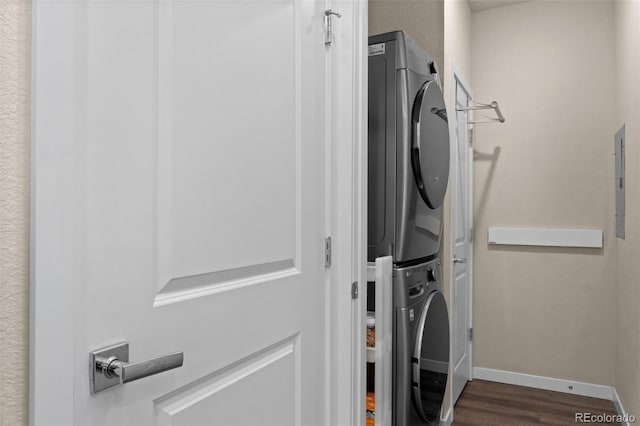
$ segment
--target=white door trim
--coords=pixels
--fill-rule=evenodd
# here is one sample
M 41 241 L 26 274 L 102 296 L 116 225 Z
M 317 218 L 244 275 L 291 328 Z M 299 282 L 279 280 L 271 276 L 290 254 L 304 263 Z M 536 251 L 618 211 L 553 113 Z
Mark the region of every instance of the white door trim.
M 352 61 L 354 65 L 351 89 L 353 102 L 352 123 L 353 156 L 351 168 L 343 173 L 350 173 L 353 179 L 351 200 L 354 210 L 351 216 L 353 231 L 351 238 L 353 244 L 351 268 L 354 280 L 358 283 L 360 296 L 353 300 L 351 311 L 351 325 L 353 332 L 350 339 L 351 353 L 351 388 L 342 387 L 343 392 L 349 392 L 352 402 L 349 418 L 341 416 L 336 424 L 345 424 L 360 425 L 365 423 L 366 375 L 366 327 L 365 323 L 367 306 L 366 302 L 367 298 L 367 194 L 368 182 L 367 178 L 368 160 L 367 154 L 368 148 L 368 0 L 356 0 L 354 4 L 353 43 Z M 337 284 L 341 281 L 333 281 Z
M 69 241 L 67 236 L 75 221 L 83 220 L 83 206 L 74 205 L 74 195 L 68 190 L 83 172 L 83 164 L 75 161 L 73 154 L 83 137 L 65 138 L 74 127 L 74 118 L 85 113 L 78 106 L 87 94 L 77 91 L 71 69 L 75 61 L 81 60 L 74 48 L 77 44 L 75 23 L 77 13 L 82 13 L 82 5 L 57 3 L 52 7 L 44 1 L 37 1 L 32 4 L 31 89 L 31 173 L 30 353 L 29 424 L 74 424 L 73 404 L 74 374 L 53 367 L 57 360 L 71 360 L 84 354 L 74 354 L 73 333 L 60 330 L 73 330 L 74 270 L 74 247 L 82 247 L 83 241 Z M 333 239 L 333 266 L 327 276 L 328 299 L 326 316 L 329 365 L 327 417 L 331 424 L 364 424 L 365 358 L 364 322 L 366 305 L 366 243 L 367 85 L 367 2 L 363 0 L 338 3 L 343 18 L 335 23 L 336 40 L 328 52 L 350 57 L 350 62 L 335 61 L 333 71 L 340 73 L 332 82 L 331 118 L 332 122 L 330 210 L 331 218 L 328 227 Z M 48 79 L 46 87 L 56 87 L 56 92 L 67 96 L 46 96 L 47 102 L 56 102 L 55 108 L 64 111 L 65 120 L 40 121 L 38 111 L 43 107 L 51 109 L 52 105 L 42 105 L 42 97 L 39 89 L 42 77 Z M 55 150 L 37 143 L 37 136 L 44 132 L 66 142 Z M 69 168 L 38 170 L 38 160 L 46 157 L 49 164 L 74 164 Z M 46 251 L 59 253 L 55 259 L 37 256 L 42 244 L 60 244 Z M 361 297 L 351 300 L 351 284 L 355 280 L 360 285 Z M 57 57 L 38 54 L 54 42 Z M 51 67 L 62 70 L 60 75 L 38 72 Z M 46 31 L 57 31 L 56 40 L 46 40 Z M 48 26 L 55 22 L 55 28 L 46 28 L 39 37 L 43 25 Z M 57 216 L 42 213 L 47 211 L 59 212 Z M 56 287 L 41 284 L 56 282 Z M 46 24 L 40 21 L 46 15 Z M 51 226 L 52 221 L 60 226 Z
M 366 367 L 365 333 L 367 273 L 367 128 L 368 2 L 361 0 L 346 2 L 328 2 L 327 7 L 341 13 L 342 17 L 334 21 L 333 28 L 335 39 L 328 51 L 332 55 L 327 63 L 332 69 L 331 76 L 339 76 L 330 82 L 332 100 L 329 124 L 326 134 L 331 136 L 330 201 L 329 226 L 333 250 L 327 309 L 328 351 L 329 360 L 328 413 L 329 424 L 357 425 L 364 424 L 365 413 Z M 357 282 L 359 295 L 356 299 L 351 299 L 351 284 Z
M 450 66 L 451 71 L 450 78 L 450 101 L 451 108 L 456 108 L 457 101 L 456 92 L 457 82 L 462 86 L 471 98 L 473 98 L 473 92 L 469 89 L 470 86 L 462 75 L 461 72 L 455 64 L 451 61 Z M 454 252 L 455 246 L 453 242 L 455 238 L 454 231 L 455 217 L 455 213 L 452 207 L 449 214 L 450 225 L 450 233 L 449 235 L 451 243 L 449 249 L 449 275 L 450 279 L 449 288 L 449 299 L 452 304 L 452 312 L 454 309 L 454 293 L 453 288 L 455 279 L 454 272 L 455 265 L 452 260 L 454 256 Z M 473 250 L 471 249 L 467 254 L 466 260 L 468 269 L 469 283 L 468 325 L 466 330 L 472 329 L 473 325 Z M 465 187 L 468 192 L 468 200 L 469 202 L 467 216 L 472 226 L 473 224 L 473 158 L 469 160 L 468 180 Z M 457 142 L 457 134 L 456 130 L 457 122 L 457 115 L 454 109 L 449 115 L 450 119 L 450 134 L 455 135 L 453 139 Z M 473 340 L 469 344 L 468 358 L 470 374 L 470 379 L 473 379 Z M 453 346 L 456 339 L 453 333 L 456 331 L 452 328 L 452 334 L 450 340 L 450 353 L 454 353 Z M 451 143 L 451 161 L 456 161 L 454 143 Z M 450 392 L 450 406 L 453 411 L 453 392 Z M 473 111 L 469 111 L 469 117 L 473 120 Z

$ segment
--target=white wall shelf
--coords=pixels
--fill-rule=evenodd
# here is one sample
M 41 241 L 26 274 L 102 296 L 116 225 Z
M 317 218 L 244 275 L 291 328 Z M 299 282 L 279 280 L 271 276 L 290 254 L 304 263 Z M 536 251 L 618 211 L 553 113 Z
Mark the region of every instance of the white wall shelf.
M 547 246 L 556 247 L 570 247 L 599 248 L 603 248 L 603 231 L 599 229 L 559 229 L 537 228 L 504 228 L 492 227 L 488 229 L 488 244 L 493 245 Z

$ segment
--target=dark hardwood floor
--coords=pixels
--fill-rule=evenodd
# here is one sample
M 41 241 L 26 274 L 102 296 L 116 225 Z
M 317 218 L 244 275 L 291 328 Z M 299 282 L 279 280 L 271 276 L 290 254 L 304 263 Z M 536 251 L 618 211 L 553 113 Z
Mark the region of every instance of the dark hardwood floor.
M 576 422 L 576 413 L 590 413 L 594 416 L 603 415 L 618 415 L 611 401 L 537 389 L 491 382 L 478 380 L 474 380 L 467 384 L 455 407 L 453 426 L 500 426 L 545 425 L 620 424 L 616 423 Z

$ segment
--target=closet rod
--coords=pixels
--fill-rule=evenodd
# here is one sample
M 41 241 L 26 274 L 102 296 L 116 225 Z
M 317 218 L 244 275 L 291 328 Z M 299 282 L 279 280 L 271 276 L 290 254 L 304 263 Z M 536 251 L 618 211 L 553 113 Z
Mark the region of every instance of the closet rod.
M 466 111 L 477 110 L 490 109 L 494 109 L 498 117 L 497 121 L 501 122 L 501 123 L 505 122 L 505 118 L 502 113 L 497 102 L 498 101 L 494 101 L 489 104 L 481 104 L 478 106 L 471 107 L 465 108 L 457 108 L 457 111 Z

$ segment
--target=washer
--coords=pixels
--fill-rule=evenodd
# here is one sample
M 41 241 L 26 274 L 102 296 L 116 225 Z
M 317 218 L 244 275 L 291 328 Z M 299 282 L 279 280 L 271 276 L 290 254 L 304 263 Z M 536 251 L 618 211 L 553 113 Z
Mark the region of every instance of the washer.
M 438 425 L 448 377 L 449 359 L 449 323 L 447 306 L 442 291 L 442 275 L 440 259 L 428 263 L 402 268 L 394 268 L 394 307 L 395 311 L 393 349 L 393 417 L 395 426 Z
M 402 31 L 369 37 L 369 117 L 368 208 L 368 261 L 390 254 L 393 258 L 393 303 L 395 314 L 393 322 L 393 422 L 395 426 L 421 426 L 438 424 L 448 376 L 449 358 L 449 323 L 447 307 L 442 291 L 442 275 L 439 257 L 442 231 L 442 205 L 448 181 L 449 165 L 449 135 L 446 109 L 434 60 Z M 371 296 L 369 302 L 376 306 Z
M 438 71 L 434 60 L 407 35 L 400 31 L 369 37 L 369 117 L 368 132 L 369 138 L 368 183 L 368 260 L 372 261 L 381 256 L 392 255 L 396 266 L 405 266 L 432 260 L 440 251 L 442 228 L 442 203 L 447 187 L 449 168 L 449 135 L 446 109 L 438 78 Z

